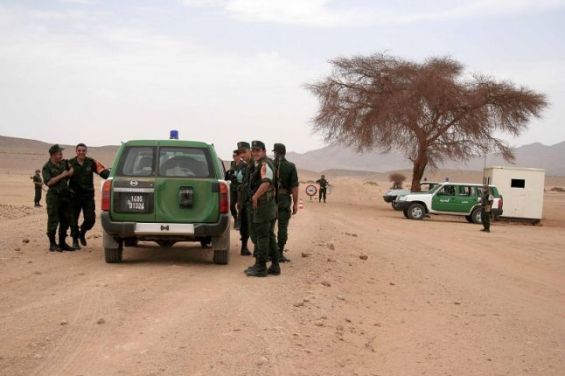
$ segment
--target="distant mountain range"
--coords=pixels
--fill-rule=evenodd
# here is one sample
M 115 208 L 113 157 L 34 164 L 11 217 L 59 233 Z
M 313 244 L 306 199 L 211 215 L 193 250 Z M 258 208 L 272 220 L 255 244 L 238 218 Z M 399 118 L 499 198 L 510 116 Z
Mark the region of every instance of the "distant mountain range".
M 412 164 L 404 155 L 396 151 L 392 151 L 386 154 L 378 151 L 367 152 L 359 154 L 354 149 L 337 145 L 331 145 L 326 147 L 301 154 L 292 152 L 287 154 L 287 159 L 295 163 L 300 168 L 320 172 L 333 169 L 384 172 L 411 169 Z M 486 159 L 486 166 L 514 166 L 545 169 L 548 176 L 565 176 L 565 141 L 551 146 L 547 146 L 540 143 L 533 143 L 519 147 L 514 150 L 516 159 L 514 163 L 508 163 L 498 154 L 489 154 Z M 456 170 L 482 170 L 485 164 L 485 157 L 478 157 L 466 162 L 448 162 L 440 166 L 441 169 Z
M 288 153 L 287 158 L 303 170 L 309 170 L 314 172 L 337 171 L 342 175 L 348 171 L 355 171 L 359 174 L 374 172 L 382 173 L 400 170 L 409 170 L 412 166 L 409 160 L 402 154 L 396 151 L 384 154 L 378 151 L 367 152 L 360 154 L 353 149 L 337 145 L 331 145 L 326 147 L 301 154 L 292 152 Z M 12 137 L 0 136 L 0 171 L 18 171 L 39 168 L 47 161 L 50 144 L 34 140 Z M 551 146 L 535 143 L 515 148 L 515 166 L 545 169 L 548 176 L 565 176 L 565 141 Z M 96 157 L 100 162 L 109 167 L 118 148 L 117 144 L 99 147 L 89 147 L 89 154 Z M 446 170 L 464 170 L 481 171 L 485 163 L 484 158 L 474 158 L 466 163 L 458 162 L 449 162 L 439 167 Z M 498 154 L 489 154 L 486 161 L 487 166 L 498 166 L 513 165 L 504 161 Z M 69 158 L 75 155 L 73 146 L 62 146 L 67 148 L 64 155 Z

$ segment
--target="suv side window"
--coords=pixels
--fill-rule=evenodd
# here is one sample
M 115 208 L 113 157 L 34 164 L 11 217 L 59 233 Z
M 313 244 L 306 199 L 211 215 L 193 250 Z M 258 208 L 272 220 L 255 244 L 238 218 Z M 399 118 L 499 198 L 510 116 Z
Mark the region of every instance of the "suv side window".
M 458 195 L 461 196 L 471 196 L 472 194 L 472 187 L 468 186 L 459 186 L 458 188 L 459 190 Z
M 164 177 L 183 177 L 204 178 L 208 178 L 212 176 L 212 165 L 208 162 L 209 158 L 205 149 L 181 147 L 161 147 L 159 153 L 159 176 Z
M 128 147 L 125 151 L 121 159 L 118 169 L 118 176 L 153 176 L 155 171 L 154 164 L 154 148 L 150 147 Z
M 455 194 L 455 187 L 451 185 L 446 185 L 442 187 L 437 194 L 443 196 L 454 196 Z

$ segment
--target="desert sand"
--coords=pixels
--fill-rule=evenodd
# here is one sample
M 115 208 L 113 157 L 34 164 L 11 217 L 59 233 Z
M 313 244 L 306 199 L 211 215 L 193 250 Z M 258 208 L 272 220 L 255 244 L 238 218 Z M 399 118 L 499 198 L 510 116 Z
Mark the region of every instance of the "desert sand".
M 150 242 L 138 248 L 125 248 L 123 264 L 105 264 L 99 222 L 88 237 L 88 246 L 77 252 L 51 253 L 47 251 L 46 208 L 33 209 L 33 188 L 28 174 L 0 174 L 0 375 L 400 375 L 565 375 L 565 193 L 546 191 L 543 223 L 539 226 L 494 222 L 492 234 L 479 233 L 480 226 L 467 223 L 463 218 L 434 216 L 422 221 L 407 220 L 380 198 L 390 184 L 376 176 L 327 176 L 333 186 L 326 205 L 308 199 L 301 191 L 304 207 L 291 221 L 287 255 L 293 262 L 283 265 L 282 276 L 256 279 L 246 277 L 242 272 L 253 260 L 239 255 L 238 234 L 232 230 L 231 261 L 227 266 L 213 265 L 211 251 L 186 242 L 165 250 Z M 565 186 L 565 178 L 554 178 L 549 184 Z M 304 172 L 299 179 L 305 182 L 318 176 Z

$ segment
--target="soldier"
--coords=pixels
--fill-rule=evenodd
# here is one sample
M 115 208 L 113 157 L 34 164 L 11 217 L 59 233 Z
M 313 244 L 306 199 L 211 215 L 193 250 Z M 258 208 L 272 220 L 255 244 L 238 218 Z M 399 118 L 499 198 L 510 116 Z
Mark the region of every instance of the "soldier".
M 290 261 L 284 254 L 284 248 L 288 238 L 288 226 L 291 215 L 295 215 L 298 210 L 298 187 L 299 185 L 296 166 L 285 158 L 286 152 L 286 148 L 284 144 L 279 143 L 275 143 L 273 150 L 275 154 L 275 186 L 277 194 L 278 210 L 278 231 L 277 238 L 278 244 L 279 262 L 286 262 Z
M 319 194 L 319 201 L 320 203 L 323 197 L 324 204 L 326 201 L 326 195 L 327 187 L 329 184 L 329 182 L 325 179 L 325 175 L 321 175 L 321 178 L 316 181 L 316 183 L 318 183 L 320 187 Z
M 241 162 L 236 171 L 236 178 L 238 182 L 238 190 L 237 209 L 239 214 L 240 226 L 241 247 L 240 254 L 243 256 L 249 256 L 251 253 L 248 248 L 248 241 L 251 235 L 253 241 L 254 239 L 251 214 L 252 210 L 249 177 L 253 170 L 254 163 L 253 162 L 250 149 L 250 143 L 241 141 L 237 145 Z
M 83 246 L 87 245 L 85 234 L 95 225 L 95 211 L 94 188 L 93 174 L 95 173 L 105 179 L 109 177 L 109 170 L 105 168 L 102 164 L 91 158 L 86 156 L 87 150 L 87 146 L 83 143 L 79 143 L 76 147 L 76 157 L 72 158 L 69 162 L 73 168 L 74 172 L 69 182 L 69 187 L 71 191 L 71 201 L 73 212 L 71 220 L 71 233 L 73 240 L 72 247 L 75 249 L 81 249 L 78 240 Z M 78 220 L 82 210 L 83 216 L 83 221 L 79 229 Z
M 280 269 L 278 257 L 276 238 L 274 232 L 274 228 L 276 216 L 276 209 L 275 193 L 273 184 L 274 174 L 274 167 L 271 161 L 267 157 L 264 143 L 260 141 L 252 141 L 252 153 L 255 164 L 255 168 L 249 180 L 252 194 L 251 200 L 253 211 L 253 223 L 256 240 L 256 246 L 255 251 L 256 263 L 245 271 L 247 276 L 258 277 L 264 277 L 269 274 L 280 275 Z M 267 269 L 266 263 L 270 256 L 272 265 Z
M 238 165 L 241 163 L 241 157 L 239 156 L 239 152 L 237 149 L 233 151 L 232 157 L 233 159 L 230 164 L 230 169 L 226 173 L 225 180 L 230 182 L 230 209 L 234 222 L 234 228 L 239 231 L 239 227 L 240 221 L 238 216 L 237 205 L 237 182 L 235 173 Z
M 480 231 L 486 232 L 490 232 L 490 225 L 492 206 L 494 199 L 487 184 L 486 183 L 483 187 L 480 200 L 481 204 L 481 221 L 483 225 L 483 229 Z
M 34 201 L 34 207 L 42 207 L 40 203 L 42 195 L 42 189 L 43 181 L 41 177 L 41 171 L 39 170 L 35 170 L 35 175 L 29 178 L 33 180 L 35 190 Z
M 48 216 L 47 229 L 47 233 L 50 243 L 49 250 L 62 252 L 64 250 L 70 251 L 74 250 L 65 243 L 66 234 L 71 220 L 71 214 L 70 191 L 67 183 L 69 179 L 73 174 L 73 169 L 67 160 L 63 160 L 63 148 L 56 144 L 49 148 L 50 157 L 49 161 L 43 166 L 42 172 L 43 180 L 49 188 L 46 197 L 47 210 Z M 57 226 L 59 229 L 59 245 L 55 240 L 55 235 L 57 231 Z

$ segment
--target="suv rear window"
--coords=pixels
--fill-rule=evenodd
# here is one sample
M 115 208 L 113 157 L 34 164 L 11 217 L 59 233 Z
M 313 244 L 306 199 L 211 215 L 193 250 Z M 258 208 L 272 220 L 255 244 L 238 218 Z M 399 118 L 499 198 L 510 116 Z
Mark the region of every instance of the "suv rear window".
M 118 174 L 121 176 L 153 176 L 155 171 L 154 158 L 154 147 L 127 147 L 123 156 L 118 169 Z
M 206 178 L 211 177 L 211 167 L 206 149 L 183 147 L 161 147 L 159 150 L 159 176 L 164 177 L 183 177 Z

